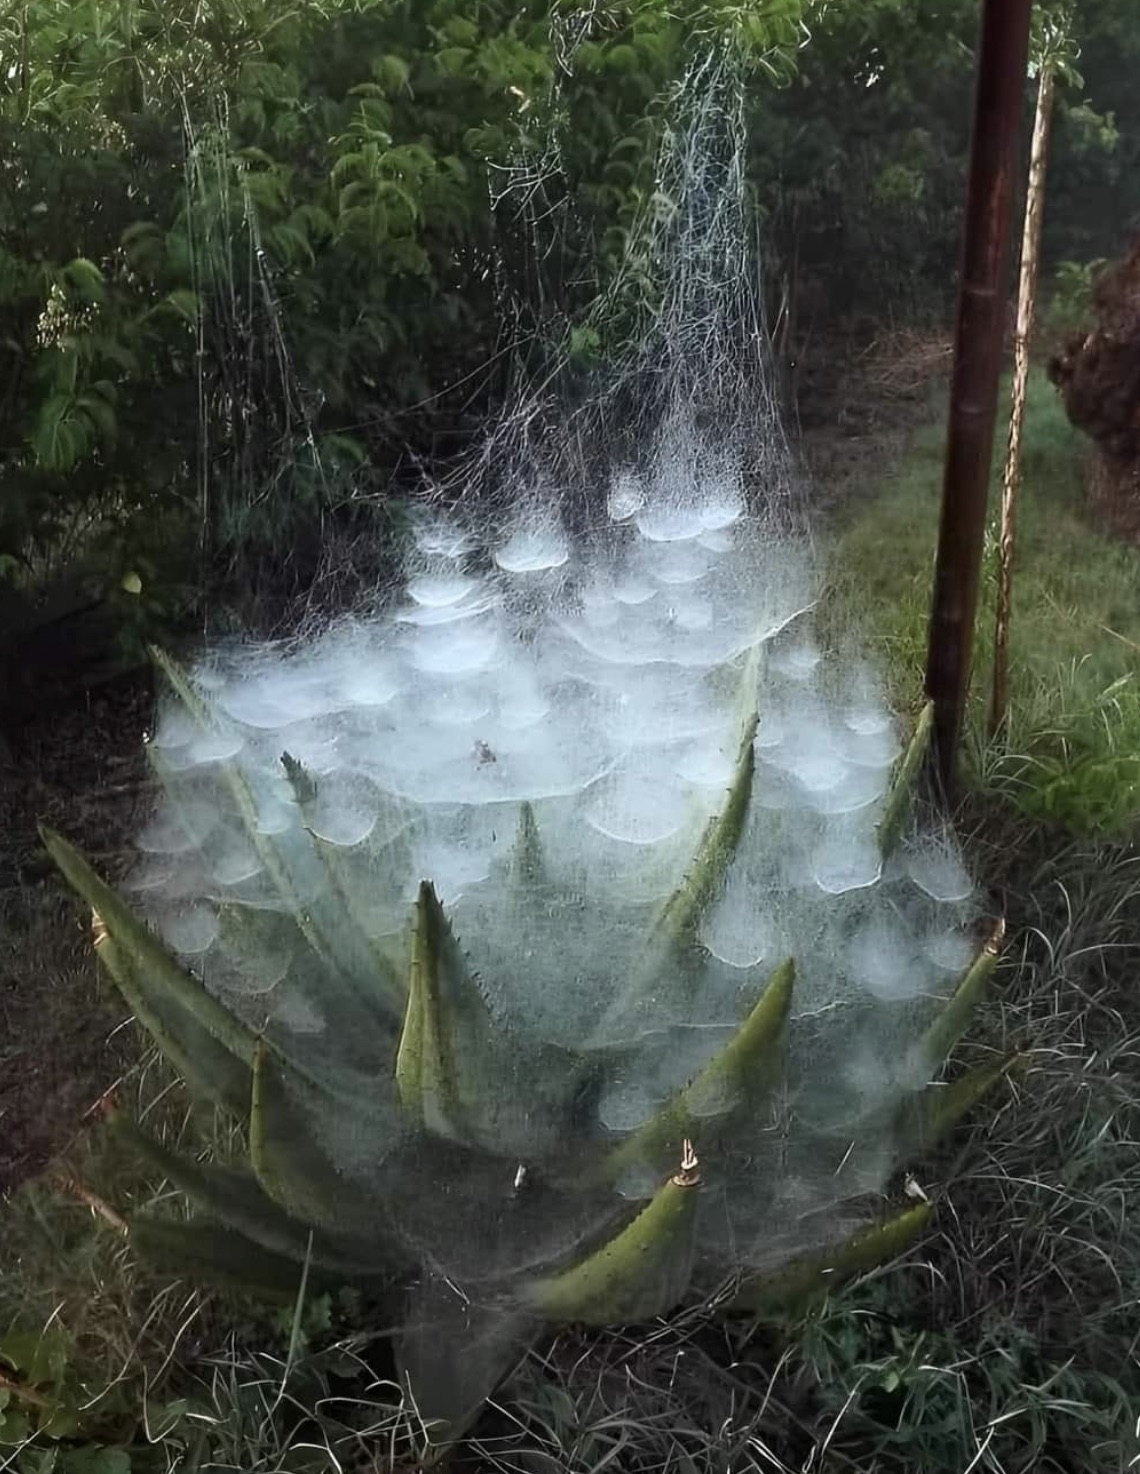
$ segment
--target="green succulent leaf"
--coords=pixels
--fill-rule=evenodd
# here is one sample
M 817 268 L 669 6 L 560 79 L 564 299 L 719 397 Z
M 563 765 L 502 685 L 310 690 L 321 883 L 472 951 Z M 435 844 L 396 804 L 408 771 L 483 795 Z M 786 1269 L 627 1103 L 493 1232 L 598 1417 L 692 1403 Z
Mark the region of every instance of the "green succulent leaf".
M 971 1069 L 949 1084 L 930 1085 L 921 1098 L 913 1150 L 928 1151 L 950 1132 L 1001 1080 L 1021 1071 L 1028 1061 L 1024 1054 L 1011 1054 Z
M 152 661 L 161 673 L 196 724 L 204 730 L 215 731 L 216 724 L 208 707 L 196 688 L 177 661 L 166 652 L 154 645 L 148 645 L 147 650 Z
M 468 970 L 431 883 L 422 882 L 416 902 L 409 983 L 403 1030 L 397 1052 L 395 1077 L 398 1096 L 410 1118 L 432 1133 L 457 1140 L 478 1136 L 480 1102 L 490 1102 L 499 1076 L 497 1043 L 486 1001 Z
M 303 764 L 287 752 L 282 752 L 281 763 L 306 826 L 315 852 L 328 878 L 331 894 L 337 898 L 348 935 L 338 935 L 334 954 L 355 951 L 370 980 L 363 988 L 355 982 L 356 968 L 340 968 L 339 977 L 344 983 L 345 992 L 363 1007 L 363 1022 L 378 1011 L 392 1024 L 398 1019 L 404 1003 L 404 988 L 394 966 L 376 943 L 370 939 L 362 919 L 344 857 L 337 847 L 326 842 L 309 828 L 319 790 L 318 782 Z
M 681 1300 L 691 1279 L 700 1185 L 699 1165 L 687 1142 L 680 1169 L 660 1189 L 644 1209 L 624 1229 L 580 1263 L 527 1287 L 525 1303 L 551 1321 L 595 1325 L 630 1323 L 662 1315 Z
M 901 838 L 911 814 L 914 792 L 920 776 L 932 737 L 934 709 L 932 702 L 928 702 L 921 712 L 914 733 L 896 767 L 887 796 L 883 814 L 878 826 L 878 839 L 882 858 L 888 858 Z
M 755 767 L 754 745 L 759 717 L 754 711 L 746 722 L 733 779 L 722 812 L 709 821 L 701 840 L 693 863 L 684 881 L 667 902 L 657 924 L 656 932 L 683 946 L 691 945 L 695 939 L 696 930 L 705 910 L 722 885 L 735 854 L 744 828 L 750 801 Z
M 318 789 L 317 782 L 303 764 L 286 750 L 281 756 L 281 763 L 299 808 L 306 818 L 317 796 Z
M 303 1263 L 308 1252 L 309 1234 L 303 1226 L 290 1220 L 273 1201 L 266 1196 L 253 1176 L 240 1169 L 196 1162 L 173 1151 L 122 1115 L 116 1113 L 111 1122 L 114 1133 L 129 1149 L 170 1182 L 207 1216 L 244 1235 L 264 1248 Z
M 147 986 L 145 979 L 153 975 L 144 970 L 141 974 L 105 930 L 94 943 L 97 959 L 123 997 L 138 1023 L 143 1026 L 192 1094 L 243 1118 L 248 1113 L 252 1075 L 249 1066 L 220 1041 L 170 993 L 163 993 Z
M 795 981 L 795 962 L 789 958 L 771 974 L 755 1007 L 723 1049 L 673 1099 L 607 1157 L 606 1174 L 611 1179 L 638 1162 L 658 1162 L 664 1153 L 677 1151 L 685 1137 L 692 1139 L 706 1153 L 728 1126 L 739 1127 L 743 1118 L 754 1113 L 784 1077 L 786 1030 Z
M 311 949 L 318 957 L 327 962 L 330 950 L 305 905 L 301 902 L 289 871 L 272 839 L 262 831 L 255 799 L 246 779 L 235 763 L 227 761 L 218 764 L 218 772 L 229 792 L 236 813 L 254 850 Z M 170 654 L 150 645 L 149 654 L 195 723 L 205 732 L 216 732 L 218 724 L 190 679 Z
M 394 1143 L 386 1138 L 384 1113 L 380 1101 L 370 1102 L 371 1111 L 355 1102 L 332 1097 L 298 1072 L 263 1041 L 259 1041 L 254 1057 L 250 1133 L 250 1157 L 255 1177 L 266 1195 L 292 1219 L 335 1236 L 374 1242 L 377 1263 L 391 1263 L 397 1258 L 387 1226 L 384 1204 L 369 1193 L 365 1184 L 344 1170 L 326 1151 L 317 1127 L 322 1117 L 343 1122 L 355 1112 L 359 1122 L 375 1139 L 378 1162 Z
M 293 1302 L 301 1284 L 305 1266 L 292 1258 L 274 1253 L 234 1229 L 209 1222 L 180 1222 L 140 1215 L 129 1221 L 128 1239 L 140 1256 L 163 1270 L 271 1302 Z
M 383 1238 L 361 1243 L 310 1229 L 290 1216 L 264 1191 L 256 1176 L 246 1169 L 193 1161 L 173 1151 L 124 1117 L 113 1117 L 113 1129 L 126 1145 L 180 1190 L 202 1213 L 266 1249 L 302 1264 L 308 1259 L 314 1266 L 346 1279 L 374 1278 L 391 1272 L 394 1258 Z
M 741 1284 L 726 1308 L 730 1313 L 745 1313 L 764 1318 L 793 1319 L 839 1285 L 888 1263 L 910 1247 L 928 1225 L 933 1211 L 931 1204 L 925 1202 L 906 1209 L 886 1220 L 863 1229 L 837 1245 L 797 1258 L 774 1273 L 752 1276 Z
M 303 1114 L 286 1086 L 280 1064 L 264 1041 L 259 1041 L 254 1053 L 250 1126 L 250 1158 L 256 1178 L 270 1199 L 282 1207 L 288 1215 L 312 1226 L 331 1223 L 336 1213 L 336 1172 L 313 1142 Z
M 933 1069 L 942 1065 L 968 1026 L 974 1011 L 996 969 L 1004 939 L 1005 921 L 999 921 L 992 929 L 983 946 L 959 982 L 921 1042 L 920 1049 L 923 1060 Z
M 249 1099 L 249 1072 L 256 1042 L 254 1035 L 173 958 L 158 937 L 132 913 L 113 889 L 104 882 L 74 846 L 47 828 L 40 830 L 45 847 L 69 884 L 91 907 L 97 919 L 97 953 L 144 1026 L 190 1084 L 229 1109 L 244 1111 Z
M 520 807 L 517 833 L 509 863 L 510 874 L 515 884 L 524 890 L 530 891 L 542 884 L 546 875 L 545 857 L 532 803 L 524 802 Z

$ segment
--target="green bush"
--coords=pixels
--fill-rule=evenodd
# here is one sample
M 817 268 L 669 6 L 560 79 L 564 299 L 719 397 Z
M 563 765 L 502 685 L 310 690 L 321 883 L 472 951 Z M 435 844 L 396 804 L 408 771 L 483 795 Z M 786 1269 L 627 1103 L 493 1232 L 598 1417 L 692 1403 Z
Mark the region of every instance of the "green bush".
M 371 0 L 302 0 L 289 11 L 260 0 L 219 0 L 213 5 L 37 0 L 0 20 L 0 51 L 19 60 L 0 83 L 0 376 L 8 435 L 0 454 L 2 575 L 32 584 L 69 560 L 77 546 L 94 548 L 112 583 L 150 558 L 146 597 L 193 589 L 239 558 L 245 578 L 261 556 L 277 581 L 304 586 L 331 516 L 347 519 L 385 494 L 399 459 L 437 463 L 461 447 L 507 380 L 499 349 L 504 308 L 517 304 L 525 333 L 559 337 L 558 322 L 594 297 L 600 273 L 620 259 L 626 229 L 652 186 L 656 100 L 700 45 L 732 40 L 779 76 L 798 38 L 799 0 L 765 6 L 621 0 L 586 27 L 548 0 L 436 0 L 392 5 Z M 498 211 L 492 193 L 516 190 Z

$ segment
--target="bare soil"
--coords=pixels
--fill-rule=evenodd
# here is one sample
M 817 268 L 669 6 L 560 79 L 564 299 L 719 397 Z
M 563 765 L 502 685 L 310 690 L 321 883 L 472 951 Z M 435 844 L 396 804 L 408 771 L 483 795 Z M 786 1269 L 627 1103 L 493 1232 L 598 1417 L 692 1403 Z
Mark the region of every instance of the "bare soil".
M 120 1028 L 126 1009 L 97 976 L 89 941 L 88 919 L 57 877 L 39 839 L 38 824 L 46 823 L 77 843 L 111 880 L 121 876 L 128 862 L 129 838 L 149 798 L 141 738 L 151 702 L 148 684 L 134 679 L 54 705 L 25 724 L 0 759 L 0 1196 L 40 1168 L 73 1137 L 131 1059 L 133 1034 Z

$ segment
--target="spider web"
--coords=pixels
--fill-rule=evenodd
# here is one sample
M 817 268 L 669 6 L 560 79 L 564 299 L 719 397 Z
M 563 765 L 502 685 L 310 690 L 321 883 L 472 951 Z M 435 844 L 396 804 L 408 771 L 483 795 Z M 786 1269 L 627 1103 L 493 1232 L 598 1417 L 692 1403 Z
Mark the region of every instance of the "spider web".
M 661 1179 L 659 1163 L 636 1163 L 605 1190 L 581 1187 L 580 1167 L 639 1129 L 729 1041 L 783 958 L 797 963 L 786 1086 L 745 1140 L 707 1164 L 702 1274 L 767 1263 L 836 1232 L 852 1199 L 881 1190 L 892 1171 L 896 1109 L 930 1071 L 915 1046 L 970 957 L 977 902 L 951 835 L 928 829 L 884 864 L 875 835 L 901 739 L 872 666 L 818 646 L 811 626 L 818 574 L 801 481 L 781 419 L 760 308 L 759 269 L 745 180 L 742 81 L 724 56 L 697 63 L 673 97 L 651 195 L 630 237 L 625 265 L 586 319 L 606 349 L 602 366 L 583 377 L 569 338 L 539 381 L 523 382 L 473 453 L 437 481 L 414 509 L 401 589 L 288 641 L 218 643 L 194 670 L 195 706 L 168 704 L 151 746 L 168 798 L 143 835 L 133 887 L 171 946 L 217 995 L 328 1083 L 328 1097 L 296 1102 L 345 1181 L 356 1185 L 439 1280 L 456 1281 L 493 1306 L 513 1274 L 562 1260 L 598 1238 Z M 455 1142 L 410 1122 L 392 1087 L 412 909 L 422 880 L 431 881 L 457 939 L 452 987 L 481 1044 L 455 1066 L 466 1119 Z M 683 955 L 661 953 L 653 938 L 737 772 L 743 738 L 754 772 L 743 832 Z M 306 424 L 295 384 L 272 424 Z M 294 374 L 285 344 L 271 334 L 267 352 L 283 381 Z M 709 1119 L 726 1118 L 740 1103 L 730 1094 L 702 1102 Z M 377 979 L 396 979 L 386 1013 Z M 268 295 L 240 311 L 274 314 Z

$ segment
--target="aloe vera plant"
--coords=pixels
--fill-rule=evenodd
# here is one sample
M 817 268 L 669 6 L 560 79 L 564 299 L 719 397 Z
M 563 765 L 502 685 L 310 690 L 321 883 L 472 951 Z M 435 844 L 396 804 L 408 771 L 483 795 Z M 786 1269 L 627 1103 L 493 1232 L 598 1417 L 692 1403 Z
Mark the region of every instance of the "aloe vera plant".
M 938 1077 L 998 959 L 1000 928 L 981 940 L 969 882 L 948 837 L 920 833 L 910 804 L 930 726 L 925 713 L 904 752 L 864 675 L 840 692 L 800 630 L 801 593 L 784 577 L 744 620 L 738 594 L 774 566 L 722 482 L 717 503 L 622 506 L 627 559 L 566 595 L 567 538 L 542 519 L 506 529 L 491 573 L 477 570 L 464 537 L 435 523 L 422 530 L 405 608 L 335 629 L 318 649 L 235 651 L 191 675 L 159 656 L 171 693 L 151 749 L 167 798 L 144 835 L 128 902 L 61 836 L 44 832 L 48 851 L 96 916 L 96 951 L 136 1015 L 195 1093 L 248 1123 L 248 1164 L 237 1169 L 181 1160 L 128 1121 L 118 1127 L 199 1210 L 190 1224 L 138 1217 L 130 1226 L 139 1248 L 177 1267 L 274 1294 L 352 1279 L 402 1299 L 401 1363 L 424 1416 L 454 1434 L 529 1340 L 551 1324 L 636 1322 L 701 1299 L 747 1315 L 786 1315 L 832 1286 L 896 1256 L 925 1226 L 929 1205 L 890 1210 L 882 1196 L 901 1160 L 939 1136 L 1010 1066 L 1007 1060 L 944 1085 Z M 722 617 L 710 625 L 674 591 L 719 566 L 724 589 L 705 583 Z

